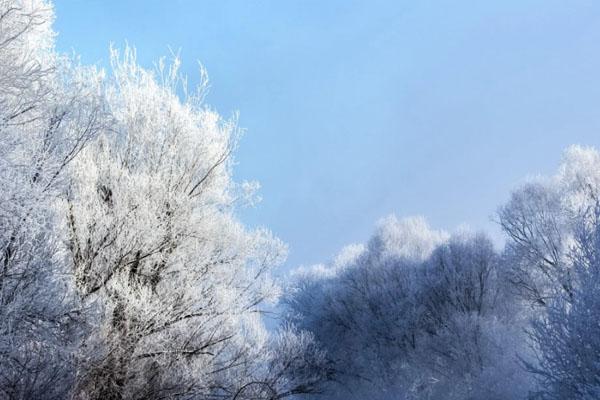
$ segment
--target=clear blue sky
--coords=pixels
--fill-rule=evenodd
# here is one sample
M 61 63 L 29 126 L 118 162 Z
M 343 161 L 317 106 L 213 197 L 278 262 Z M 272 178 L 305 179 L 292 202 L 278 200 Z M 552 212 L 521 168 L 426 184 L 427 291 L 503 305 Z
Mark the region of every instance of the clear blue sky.
M 326 261 L 347 243 L 365 241 L 377 219 L 395 211 L 399 216 L 424 214 L 434 227 L 451 230 L 461 223 L 498 232 L 490 218 L 514 185 L 530 174 L 553 172 L 565 147 L 570 144 L 600 145 L 600 1 L 537 0 L 491 1 L 426 0 L 354 1 L 343 0 L 199 1 L 86 1 L 56 0 L 58 49 L 77 51 L 85 63 L 106 63 L 109 43 L 135 45 L 141 63 L 148 66 L 170 48 L 181 49 L 184 71 L 197 82 L 197 59 L 207 67 L 212 85 L 207 101 L 226 117 L 238 109 L 241 126 L 247 129 L 237 156 L 236 179 L 259 179 L 263 200 L 256 208 L 241 213 L 246 224 L 268 226 L 291 247 L 287 267 Z

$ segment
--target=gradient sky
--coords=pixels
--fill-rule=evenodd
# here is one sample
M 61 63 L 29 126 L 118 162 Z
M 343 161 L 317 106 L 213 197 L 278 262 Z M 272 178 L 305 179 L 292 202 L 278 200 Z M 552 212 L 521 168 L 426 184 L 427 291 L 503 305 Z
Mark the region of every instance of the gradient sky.
M 121 47 L 126 41 L 137 48 L 139 61 L 147 66 L 171 49 L 181 49 L 183 68 L 192 83 L 197 81 L 197 59 L 208 69 L 212 88 L 206 100 L 224 116 L 240 111 L 240 125 L 247 130 L 237 154 L 236 179 L 260 180 L 262 203 L 240 214 L 246 224 L 267 226 L 291 247 L 286 269 L 329 260 L 344 244 L 366 241 L 378 219 L 394 211 L 398 216 L 425 215 L 433 227 L 452 230 L 462 223 L 500 235 L 491 217 L 513 187 L 529 175 L 551 173 L 557 166 L 563 149 L 571 143 L 600 146 L 600 1 L 513 0 L 491 1 L 424 0 L 356 1 L 341 0 L 203 1 L 56 0 L 58 49 L 77 52 L 85 63 L 106 64 L 109 42 Z

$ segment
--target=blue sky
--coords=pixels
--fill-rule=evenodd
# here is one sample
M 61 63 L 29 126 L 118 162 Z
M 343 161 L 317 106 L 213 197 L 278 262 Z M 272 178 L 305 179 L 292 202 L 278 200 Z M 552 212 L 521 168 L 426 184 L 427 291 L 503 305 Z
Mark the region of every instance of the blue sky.
M 122 46 L 126 41 L 137 48 L 140 62 L 147 66 L 171 49 L 181 49 L 184 70 L 193 84 L 197 79 L 197 59 L 208 69 L 212 88 L 206 100 L 226 117 L 239 110 L 241 126 L 247 130 L 237 154 L 236 178 L 261 181 L 263 202 L 240 214 L 246 224 L 267 226 L 291 246 L 286 268 L 329 260 L 344 244 L 366 241 L 378 219 L 394 211 L 398 216 L 425 215 L 433 227 L 451 230 L 462 223 L 500 235 L 491 217 L 516 184 L 532 174 L 553 172 L 563 149 L 571 143 L 600 146 L 600 2 L 539 0 L 498 1 L 418 0 L 402 1 L 295 0 L 179 1 L 56 0 L 58 47 L 64 51 L 75 50 L 85 63 L 106 63 L 109 43 Z

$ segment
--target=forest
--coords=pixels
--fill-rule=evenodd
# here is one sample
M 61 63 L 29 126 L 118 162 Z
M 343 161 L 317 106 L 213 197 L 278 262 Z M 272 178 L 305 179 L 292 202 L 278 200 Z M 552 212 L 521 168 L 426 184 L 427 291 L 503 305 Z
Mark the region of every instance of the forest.
M 111 66 L 107 71 L 56 51 L 53 5 L 45 0 L 0 0 L 0 399 L 182 399 L 233 400 L 322 399 L 423 400 L 600 399 L 600 151 L 577 145 L 567 148 L 554 175 L 534 177 L 512 191 L 508 202 L 491 211 L 506 240 L 501 248 L 484 232 L 435 230 L 423 217 L 383 218 L 366 244 L 347 245 L 331 262 L 297 269 L 280 280 L 272 274 L 285 259 L 288 246 L 264 228 L 248 228 L 235 211 L 253 203 L 257 185 L 233 180 L 234 157 L 241 133 L 236 118 L 225 119 L 204 102 L 208 81 L 203 71 L 200 86 L 189 89 L 178 58 L 159 60 L 153 70 L 139 66 L 134 48 L 110 49 Z M 266 328 L 264 307 L 278 310 L 279 326 Z

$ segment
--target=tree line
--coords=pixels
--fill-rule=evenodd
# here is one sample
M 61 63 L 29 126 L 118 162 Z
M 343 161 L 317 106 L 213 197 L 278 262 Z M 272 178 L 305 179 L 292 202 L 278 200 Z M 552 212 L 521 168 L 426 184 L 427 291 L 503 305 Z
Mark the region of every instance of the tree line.
M 286 319 L 297 327 L 311 332 L 325 353 L 335 379 L 324 384 L 332 399 L 600 399 L 600 153 L 592 148 L 573 146 L 566 151 L 556 175 L 532 180 L 513 191 L 508 202 L 497 209 L 496 220 L 506 235 L 506 244 L 498 251 L 486 234 L 461 231 L 449 234 L 431 229 L 422 217 L 400 219 L 393 216 L 384 219 L 366 245 L 352 245 L 342 250 L 333 262 L 299 270 L 283 297 L 287 308 Z
M 569 147 L 555 176 L 536 179 L 516 189 L 495 216 L 506 237 L 506 244 L 498 250 L 486 234 L 463 230 L 450 234 L 432 229 L 422 217 L 383 219 L 367 244 L 346 246 L 332 262 L 298 270 L 283 284 L 270 274 L 285 258 L 286 246 L 266 229 L 248 229 L 236 218 L 235 210 L 252 200 L 257 185 L 232 181 L 233 158 L 240 134 L 235 118 L 225 119 L 203 102 L 208 80 L 202 69 L 200 86 L 191 91 L 179 71 L 179 60 L 160 60 L 152 71 L 138 65 L 134 49 L 111 50 L 109 72 L 83 64 L 54 50 L 53 5 L 45 0 L 0 0 L 0 377 L 0 399 L 193 399 L 272 400 L 292 397 L 340 399 L 600 399 L 600 153 L 591 148 Z M 261 306 L 278 302 L 282 321 L 277 329 L 265 329 Z

